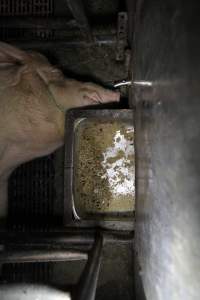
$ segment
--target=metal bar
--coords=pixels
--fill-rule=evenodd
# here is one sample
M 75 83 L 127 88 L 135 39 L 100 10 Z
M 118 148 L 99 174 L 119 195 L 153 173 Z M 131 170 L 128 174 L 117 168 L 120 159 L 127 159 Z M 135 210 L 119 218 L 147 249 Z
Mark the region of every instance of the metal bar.
M 37 49 L 44 48 L 50 48 L 55 46 L 55 43 L 58 47 L 85 47 L 86 45 L 85 41 L 84 39 L 80 39 L 73 37 L 71 39 L 71 37 L 63 41 L 63 39 L 55 39 L 51 41 L 49 40 L 36 40 L 38 39 L 32 40 L 25 40 L 7 39 L 3 41 L 10 42 L 19 47 L 23 47 L 29 49 L 33 49 L 33 48 Z M 99 46 L 102 45 L 111 45 L 111 46 L 116 44 L 116 37 L 112 35 L 113 36 L 100 36 L 95 39 L 93 43 L 93 45 Z
M 8 18 L 8 20 L 4 18 L 0 18 L 0 36 L 1 40 L 9 42 L 18 45 L 30 44 L 30 47 L 37 47 L 37 45 L 46 45 L 52 47 L 56 43 L 60 43 L 61 46 L 69 46 L 86 45 L 86 41 L 83 35 L 80 31 L 77 25 L 75 20 L 67 21 L 62 17 L 61 18 L 53 17 L 47 19 L 34 17 L 30 18 L 22 18 L 14 17 L 12 18 Z M 117 40 L 116 28 L 114 23 L 110 22 L 103 26 L 100 24 L 95 24 L 92 29 L 92 34 L 94 38 L 91 42 L 93 44 L 115 44 Z
M 36 233 L 17 233 L 6 231 L 0 233 L 0 245 L 14 244 L 19 245 L 50 245 L 54 246 L 59 245 L 63 246 L 63 245 L 72 247 L 77 245 L 81 246 L 82 245 L 93 245 L 95 238 L 95 231 L 91 230 L 83 229 L 85 230 L 78 230 L 62 232 L 48 232 L 40 233 L 42 232 Z M 110 230 L 111 231 L 101 230 L 102 234 L 104 235 L 104 239 L 105 243 L 121 243 L 125 244 L 129 243 L 133 243 L 133 237 L 134 233 L 132 232 L 114 231 Z
M 50 17 L 46 18 L 42 17 L 2 17 L 0 19 L 0 26 L 1 28 L 26 29 L 40 29 L 59 30 L 66 30 L 66 27 L 70 26 L 73 27 L 77 26 L 76 21 L 74 20 L 66 20 L 66 17 Z
M 123 61 L 125 58 L 125 49 L 127 45 L 128 35 L 128 30 L 127 26 L 128 24 L 127 19 L 128 21 L 127 13 L 125 12 L 119 12 L 118 15 L 118 21 L 117 38 L 116 55 L 116 60 L 119 61 Z
M 114 84 L 114 86 L 115 88 L 123 86 L 130 86 L 132 83 L 132 81 L 123 80 L 119 82 Z
M 88 42 L 92 42 L 93 40 L 91 29 L 85 11 L 82 1 L 83 0 L 66 0 L 69 7 L 73 16 L 75 19 L 81 31 Z
M 103 240 L 103 236 L 99 235 L 95 240 L 95 243 L 93 247 L 89 256 L 88 261 L 81 275 L 79 282 L 78 287 L 75 293 L 75 297 L 73 297 L 77 300 L 95 300 L 96 291 L 98 280 L 101 261 L 102 256 Z
M 48 32 L 50 32 L 50 36 L 47 35 L 42 38 L 35 33 L 35 27 L 33 28 L 14 28 L 0 27 L 0 34 L 1 40 L 9 42 L 14 44 L 18 46 L 23 46 L 31 48 L 37 48 L 45 46 L 50 47 L 56 46 L 54 45 L 59 43 L 59 47 L 80 46 L 85 46 L 86 44 L 85 40 L 79 29 L 74 27 L 73 28 L 69 25 L 64 28 L 63 25 L 60 24 L 60 29 L 56 31 L 52 31 L 48 29 Z M 109 24 L 101 28 L 101 26 L 97 24 L 92 30 L 94 38 L 95 39 L 91 42 L 95 45 L 111 45 L 116 44 L 117 39 L 116 38 L 116 30 L 113 24 Z M 54 28 L 59 24 L 55 24 Z M 17 30 L 19 31 L 17 35 Z M 31 30 L 33 29 L 33 33 Z M 21 29 L 23 33 L 22 35 Z M 1 24 L 1 17 L 0 22 Z
M 33 262 L 43 262 L 66 261 L 87 260 L 88 255 L 84 252 L 80 251 L 70 250 L 63 251 L 57 250 L 28 250 L 26 251 L 6 251 L 0 252 L 0 263 L 22 263 Z

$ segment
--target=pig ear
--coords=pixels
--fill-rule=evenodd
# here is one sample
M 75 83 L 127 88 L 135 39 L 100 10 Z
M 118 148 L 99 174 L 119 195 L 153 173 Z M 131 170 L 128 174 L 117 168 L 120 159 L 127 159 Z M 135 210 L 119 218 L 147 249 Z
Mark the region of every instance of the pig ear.
M 6 43 L 0 42 L 0 63 L 14 63 L 19 62 L 23 63 L 23 61 L 25 61 L 28 56 L 28 54 L 24 51 L 17 48 Z
M 21 75 L 23 71 L 26 66 L 26 64 L 24 63 L 27 56 L 25 52 L 12 46 L 2 42 L 0 42 L 0 89 L 4 89 L 15 85 L 20 81 Z

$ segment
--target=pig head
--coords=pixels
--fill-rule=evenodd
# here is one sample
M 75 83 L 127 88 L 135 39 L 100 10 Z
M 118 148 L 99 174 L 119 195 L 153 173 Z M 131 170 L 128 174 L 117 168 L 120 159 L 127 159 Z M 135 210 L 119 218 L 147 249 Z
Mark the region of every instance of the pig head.
M 46 57 L 36 52 L 27 52 L 7 44 L 0 42 L 0 216 L 6 214 L 6 187 L 8 178 L 12 171 L 20 164 L 38 157 L 49 154 L 63 144 L 64 140 L 64 131 L 65 111 L 71 108 L 93 105 L 110 102 L 119 101 L 119 93 L 111 91 L 93 83 L 86 83 L 71 79 L 65 78 L 61 71 L 50 64 Z

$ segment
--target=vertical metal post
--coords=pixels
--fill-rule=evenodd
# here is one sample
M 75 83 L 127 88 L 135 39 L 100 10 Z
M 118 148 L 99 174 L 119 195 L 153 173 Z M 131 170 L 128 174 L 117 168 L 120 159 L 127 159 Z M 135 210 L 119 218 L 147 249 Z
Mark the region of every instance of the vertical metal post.
M 75 299 L 78 300 L 95 300 L 96 291 L 99 273 L 100 268 L 101 258 L 103 243 L 103 236 L 99 235 L 96 239 L 93 247 L 89 256 L 88 261 L 81 275 L 80 281 L 79 282 L 77 291 L 75 294 Z

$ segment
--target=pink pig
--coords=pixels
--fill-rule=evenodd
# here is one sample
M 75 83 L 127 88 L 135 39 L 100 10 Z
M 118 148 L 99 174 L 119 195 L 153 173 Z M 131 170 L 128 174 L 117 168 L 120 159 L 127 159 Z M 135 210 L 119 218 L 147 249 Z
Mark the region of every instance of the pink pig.
M 64 143 L 64 134 L 65 112 L 71 108 L 110 102 L 119 101 L 120 96 L 118 92 L 111 91 L 93 83 L 86 83 L 71 79 L 65 78 L 62 72 L 48 62 L 47 58 L 36 52 L 26 52 L 10 45 L 0 42 L 0 217 L 6 216 L 7 212 L 7 185 L 8 177 L 15 168 L 21 164 L 32 159 L 49 154 L 55 150 Z

